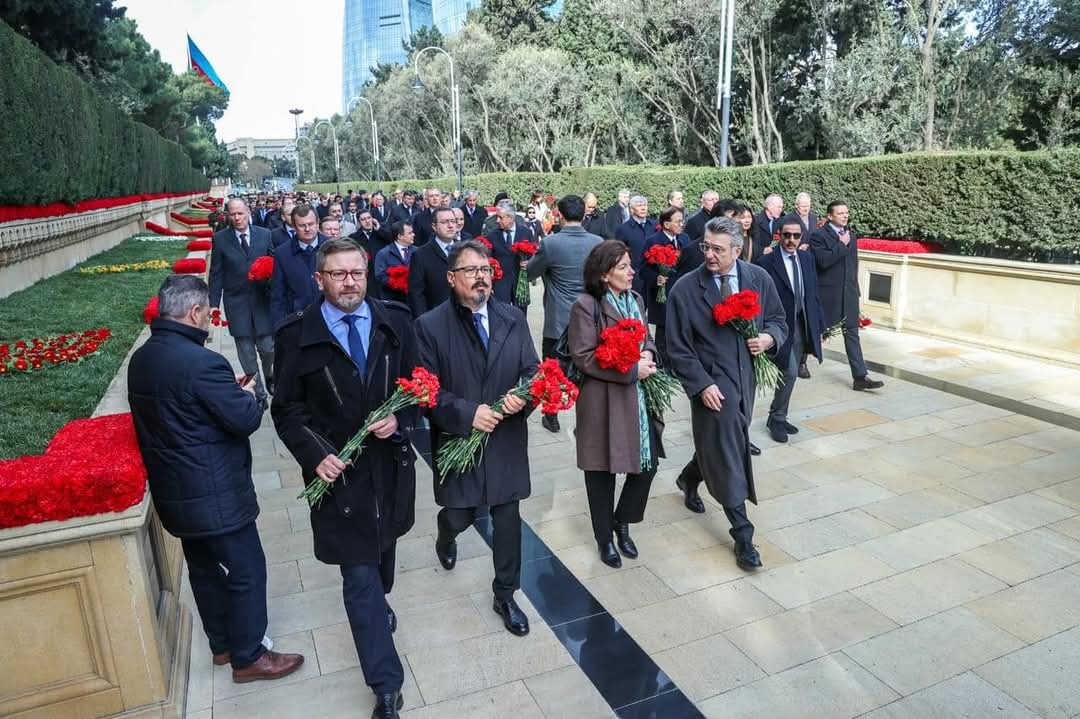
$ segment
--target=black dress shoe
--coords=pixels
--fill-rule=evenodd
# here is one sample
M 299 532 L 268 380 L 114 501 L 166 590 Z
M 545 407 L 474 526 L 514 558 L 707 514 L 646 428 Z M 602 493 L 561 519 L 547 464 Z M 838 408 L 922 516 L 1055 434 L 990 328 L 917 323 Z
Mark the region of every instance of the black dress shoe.
M 799 430 L 796 426 L 787 421 L 783 422 L 783 427 L 787 433 L 787 434 L 791 435 L 798 434 Z
M 372 719 L 397 719 L 399 716 L 399 710 L 403 708 L 404 701 L 400 691 L 390 693 L 376 695 L 376 703 L 371 715 Z
M 735 554 L 737 566 L 747 571 L 757 569 L 763 567 L 759 553 L 750 541 L 737 540 L 735 544 Z
M 869 376 L 853 380 L 853 389 L 857 391 L 875 390 L 884 387 L 884 382 L 879 380 L 873 380 L 868 377 Z
M 387 612 L 388 626 L 391 633 L 396 632 L 397 624 L 397 620 L 396 615 L 393 609 L 387 604 Z
M 638 556 L 638 551 L 634 542 L 630 535 L 629 525 L 616 523 L 614 528 L 617 546 L 622 555 L 627 557 L 636 559 Z
M 620 556 L 613 541 L 610 540 L 606 542 L 598 542 L 598 547 L 601 561 L 612 568 L 621 568 L 622 564 Z
M 526 636 L 529 632 L 529 622 L 527 617 L 512 597 L 506 600 L 495 599 L 493 605 L 494 611 L 502 617 L 505 628 L 514 635 L 519 636 Z
M 776 442 L 781 443 L 787 443 L 788 439 L 788 434 L 781 423 L 769 421 L 766 425 L 771 438 Z
M 799 365 L 797 374 L 799 378 L 806 379 L 810 379 L 811 375 L 808 370 L 807 366 L 805 362 L 804 362 Z
M 754 443 L 750 442 L 749 447 L 750 454 L 753 456 L 760 456 L 761 452 L 760 448 L 755 445 Z
M 435 551 L 440 563 L 445 570 L 452 570 L 456 564 L 457 554 L 456 538 L 447 540 L 440 531 L 435 543 Z
M 560 432 L 560 426 L 557 415 L 552 415 L 544 414 L 542 417 L 542 426 L 549 431 L 553 433 L 557 433 Z
M 676 480 L 676 487 L 684 493 L 684 506 L 691 511 L 700 514 L 705 513 L 706 509 L 703 502 L 698 493 L 697 489 L 688 490 L 685 480 L 681 475 Z

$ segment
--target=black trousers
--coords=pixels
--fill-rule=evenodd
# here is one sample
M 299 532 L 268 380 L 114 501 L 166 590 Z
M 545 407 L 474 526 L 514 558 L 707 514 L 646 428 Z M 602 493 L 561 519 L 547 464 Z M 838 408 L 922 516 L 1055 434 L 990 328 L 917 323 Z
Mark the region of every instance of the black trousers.
M 343 580 L 343 599 L 360 664 L 366 683 L 377 695 L 401 690 L 404 676 L 402 665 L 392 638 L 387 619 L 384 578 L 380 564 L 359 564 L 340 567 Z
M 495 598 L 502 601 L 512 598 L 514 592 L 520 588 L 522 531 L 518 500 L 504 504 L 494 505 L 489 508 L 492 525 L 493 538 L 492 545 L 495 576 L 492 587 Z M 472 525 L 476 515 L 476 508 L 443 508 L 438 515 L 437 522 L 440 534 L 449 537 L 455 537 Z
M 615 524 L 630 524 L 642 522 L 655 470 L 646 473 L 628 474 L 616 507 L 614 498 L 616 482 L 614 473 L 594 471 L 585 471 L 585 481 L 591 521 L 595 537 L 598 543 L 606 543 L 611 541 Z
M 241 669 L 254 663 L 265 651 L 262 641 L 267 629 L 266 588 L 266 561 L 256 526 L 254 522 L 238 530 L 219 536 L 181 540 L 194 597 L 213 654 L 231 653 L 232 668 Z
M 845 328 L 844 337 L 845 352 L 848 360 L 849 366 L 853 379 L 861 379 L 866 377 L 868 373 L 863 356 L 857 322 L 854 327 L 849 326 Z
M 390 594 L 392 590 L 395 578 L 396 562 L 396 542 L 387 549 L 384 550 L 380 558 L 379 571 L 384 594 Z
M 657 324 L 655 327 L 654 341 L 660 355 L 657 359 L 658 363 L 662 366 L 668 366 L 668 361 L 666 335 L 666 325 Z
M 545 359 L 555 358 L 555 348 L 558 342 L 558 338 L 542 337 L 542 358 Z
M 754 526 L 749 519 L 746 510 L 746 505 L 744 501 L 735 507 L 724 507 L 724 511 L 731 525 L 730 534 L 736 541 L 751 541 L 754 533 Z M 683 481 L 688 491 L 694 491 L 698 490 L 703 480 L 697 458 L 695 453 L 680 473 L 680 477 Z

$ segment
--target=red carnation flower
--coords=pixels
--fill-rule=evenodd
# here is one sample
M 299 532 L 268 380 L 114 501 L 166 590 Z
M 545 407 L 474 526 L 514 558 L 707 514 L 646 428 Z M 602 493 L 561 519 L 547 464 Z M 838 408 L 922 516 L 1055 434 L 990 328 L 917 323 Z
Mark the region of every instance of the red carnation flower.
M 147 303 L 143 311 L 143 316 L 146 324 L 150 324 L 155 319 L 159 316 L 158 298 L 154 295 Z
M 274 264 L 274 258 L 270 256 L 263 256 L 256 259 L 249 268 L 248 277 L 250 281 L 258 282 L 270 280 L 273 274 Z
M 491 242 L 487 238 L 482 236 L 475 237 L 475 239 L 486 247 L 489 251 L 493 250 L 493 246 Z
M 172 268 L 173 272 L 179 274 L 197 274 L 206 272 L 206 260 L 201 258 L 183 258 L 176 261 Z
M 409 286 L 409 265 L 399 265 L 387 268 L 387 275 L 388 277 L 386 285 L 388 289 L 402 293 L 407 293 Z
M 535 242 L 524 240 L 514 242 L 509 249 L 523 259 L 527 257 L 530 257 L 536 254 L 538 246 Z
M 497 259 L 493 258 L 489 258 L 489 263 L 492 268 L 493 272 L 493 280 L 497 281 L 503 279 L 504 274 L 501 265 Z

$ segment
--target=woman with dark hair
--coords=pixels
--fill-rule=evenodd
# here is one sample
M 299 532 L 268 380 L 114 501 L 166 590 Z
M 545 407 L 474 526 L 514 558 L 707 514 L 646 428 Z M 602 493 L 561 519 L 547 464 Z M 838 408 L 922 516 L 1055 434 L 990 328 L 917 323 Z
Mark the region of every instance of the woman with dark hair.
M 748 262 L 752 262 L 757 259 L 758 249 L 754 246 L 752 233 L 753 217 L 752 210 L 746 206 L 740 206 L 732 217 L 740 224 L 743 230 L 743 248 L 741 256 L 738 258 Z
M 585 262 L 584 275 L 585 294 L 580 294 L 571 309 L 568 330 L 568 349 L 574 364 L 584 375 L 576 407 L 577 465 L 584 473 L 592 525 L 602 561 L 612 567 L 621 567 L 620 551 L 625 557 L 636 558 L 639 552 L 630 536 L 629 525 L 642 521 L 651 485 L 660 458 L 665 456 L 661 442 L 662 420 L 648 413 L 640 381 L 656 373 L 657 350 L 648 332 L 643 299 L 631 289 L 634 274 L 628 249 L 621 241 L 607 240 L 593 248 Z M 625 319 L 636 319 L 645 327 L 646 337 L 640 348 L 640 360 L 626 372 L 601 367 L 596 357 L 602 331 Z M 615 500 L 615 474 L 626 474 L 626 480 L 616 507 Z

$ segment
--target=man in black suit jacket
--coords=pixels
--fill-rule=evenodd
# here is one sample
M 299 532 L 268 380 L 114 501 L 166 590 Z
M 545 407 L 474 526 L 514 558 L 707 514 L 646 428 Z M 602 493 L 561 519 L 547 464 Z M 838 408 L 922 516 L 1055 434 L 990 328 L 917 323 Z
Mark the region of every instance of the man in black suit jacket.
M 392 223 L 391 216 L 391 211 L 385 202 L 385 198 L 381 192 L 377 192 L 372 195 L 370 211 L 372 218 L 381 226 L 388 226 Z
M 784 382 L 775 389 L 767 423 L 770 435 L 775 442 L 786 443 L 790 434 L 797 434 L 798 428 L 788 421 L 788 410 L 799 367 L 809 352 L 822 361 L 821 338 L 825 328 L 818 290 L 817 275 L 813 255 L 801 248 L 805 240 L 799 221 L 788 216 L 781 224 L 780 233 L 781 238 L 778 250 L 758 257 L 757 263 L 771 275 L 784 310 L 789 333 L 787 339 L 776 349 L 776 363 L 784 372 Z
M 264 283 L 250 281 L 247 276 L 251 266 L 258 257 L 272 254 L 271 235 L 269 230 L 252 225 L 246 204 L 239 197 L 229 201 L 226 208 L 231 227 L 219 231 L 213 235 L 209 276 L 210 303 L 215 309 L 223 303 L 229 332 L 234 339 L 240 364 L 246 374 L 257 374 L 261 359 L 262 373 L 256 380 L 256 397 L 262 406 L 266 407 L 266 386 L 272 387 L 272 374 L 274 347 L 269 296 Z
M 657 267 L 643 260 L 641 270 L 648 321 L 656 326 L 654 339 L 664 364 L 667 364 L 666 304 L 657 302 L 658 291 L 661 284 L 667 285 L 667 292 L 679 278 L 680 265 L 677 263 L 666 277 L 661 276 Z M 680 261 L 690 242 L 688 236 L 681 231 L 683 226 L 683 211 L 674 206 L 669 206 L 660 215 L 658 219 L 661 229 L 651 235 L 647 241 L 643 252 L 654 246 L 670 246 L 680 252 Z
M 629 189 L 623 189 L 618 192 L 617 202 L 610 207 L 606 213 L 606 228 L 605 239 L 611 239 L 616 238 L 616 232 L 621 225 L 630 220 L 630 211 L 629 207 L 631 196 Z
M 424 246 L 435 235 L 433 210 L 440 208 L 440 191 L 436 189 L 426 189 L 424 195 L 424 207 L 413 218 L 413 224 L 416 235 L 416 246 Z
M 764 255 L 764 250 L 772 245 L 774 237 L 780 230 L 780 222 L 783 215 L 784 201 L 779 194 L 770 194 L 766 199 L 763 212 L 754 217 L 751 229 L 751 237 L 753 244 L 751 258 L 755 259 Z
M 393 222 L 400 221 L 407 221 L 411 222 L 415 216 L 421 210 L 416 205 L 417 195 L 415 191 L 411 190 L 406 190 L 402 195 L 401 202 L 394 205 L 391 209 L 391 219 Z
M 393 241 L 391 229 L 394 223 L 376 228 L 376 224 L 369 210 L 362 210 L 357 213 L 357 230 L 348 237 L 360 245 L 369 253 L 372 264 L 380 249 L 381 250 Z M 369 294 L 374 288 L 373 283 L 369 283 L 368 288 Z M 374 293 L 373 297 L 379 297 L 378 293 Z
M 685 232 L 692 243 L 699 243 L 702 239 L 704 235 L 704 230 L 706 222 L 711 219 L 713 209 L 719 200 L 719 196 L 717 192 L 712 190 L 707 190 L 701 194 L 699 210 L 689 216 L 686 220 L 684 228 Z
M 615 239 L 619 240 L 626 244 L 630 252 L 632 266 L 635 272 L 635 276 L 633 280 L 633 290 L 643 295 L 644 284 L 641 269 L 646 241 L 656 232 L 656 219 L 648 216 L 648 200 L 643 196 L 638 195 L 631 198 L 629 205 L 630 219 L 620 225 L 615 234 Z
M 457 230 L 456 222 L 451 209 L 443 208 L 436 211 L 435 234 L 431 242 L 415 250 L 412 254 L 410 265 L 408 303 L 413 313 L 414 317 L 418 317 L 444 302 L 450 297 L 450 287 L 447 275 L 448 269 L 447 258 Z
M 836 201 L 829 203 L 826 224 L 815 230 L 810 240 L 810 249 L 815 259 L 825 326 L 831 326 L 843 320 L 845 349 L 853 379 L 853 389 L 860 391 L 878 389 L 883 386 L 883 382 L 869 378 L 862 353 L 859 332 L 860 305 L 858 279 L 858 251 L 856 233 L 848 227 L 849 211 L 846 203 Z
M 296 233 L 292 223 L 292 212 L 296 205 L 295 200 L 288 198 L 283 201 L 281 210 L 279 212 L 281 222 L 272 230 L 271 241 L 272 247 L 278 247 L 279 245 L 286 244 L 295 237 Z
M 505 201 L 496 208 L 497 227 L 485 237 L 492 246 L 492 257 L 499 262 L 503 273 L 502 279 L 493 281 L 492 293 L 500 300 L 518 307 L 523 313 L 527 311 L 527 305 L 523 306 L 518 305 L 515 295 L 515 291 L 522 262 L 510 248 L 515 242 L 524 241 L 534 242 L 535 238 L 526 226 L 518 223 L 518 218 L 514 206 Z
M 464 209 L 465 222 L 464 229 L 470 236 L 475 237 L 479 236 L 483 234 L 484 223 L 488 215 L 486 209 L 478 204 L 479 193 L 475 190 L 468 190 L 464 196 Z

